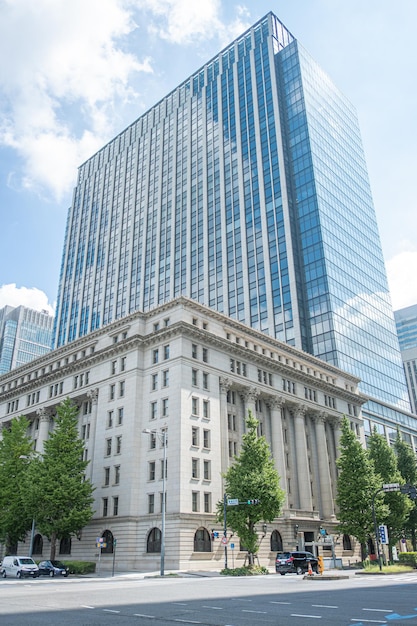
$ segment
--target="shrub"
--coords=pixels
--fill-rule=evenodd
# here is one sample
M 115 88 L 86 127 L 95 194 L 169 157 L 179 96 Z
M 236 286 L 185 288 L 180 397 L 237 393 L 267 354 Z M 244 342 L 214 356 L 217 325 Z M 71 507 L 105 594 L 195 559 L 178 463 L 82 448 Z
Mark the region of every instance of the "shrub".
M 269 574 L 269 570 L 262 566 L 244 566 L 233 569 L 227 568 L 220 571 L 220 575 L 233 576 L 249 576 L 262 575 Z
M 86 574 L 95 573 L 96 569 L 96 562 L 80 561 L 64 561 L 65 565 L 69 567 L 70 573 L 71 574 L 83 575 Z
M 401 552 L 398 554 L 400 563 L 404 565 L 408 565 L 414 567 L 412 568 L 417 568 L 417 552 Z

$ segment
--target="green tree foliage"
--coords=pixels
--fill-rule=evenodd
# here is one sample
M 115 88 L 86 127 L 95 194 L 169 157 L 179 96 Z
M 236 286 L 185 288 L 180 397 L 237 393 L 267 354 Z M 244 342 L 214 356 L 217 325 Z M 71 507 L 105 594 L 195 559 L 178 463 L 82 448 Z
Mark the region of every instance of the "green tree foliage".
M 403 479 L 397 465 L 397 458 L 395 452 L 389 445 L 385 437 L 378 433 L 375 428 L 369 439 L 368 446 L 368 451 L 369 457 L 373 463 L 375 470 L 382 480 L 381 486 L 387 483 L 404 483 Z M 389 540 L 390 546 L 395 545 L 402 535 L 405 522 L 412 507 L 411 503 L 408 497 L 399 492 L 386 492 L 383 497 L 387 508 L 387 512 L 386 516 L 382 518 L 378 517 L 378 522 L 387 525 L 389 532 Z
M 374 534 L 374 529 L 371 504 L 374 495 L 382 484 L 381 478 L 376 474 L 373 464 L 368 455 L 355 434 L 351 429 L 348 419 L 345 417 L 342 422 L 342 433 L 340 441 L 340 456 L 337 462 L 339 473 L 336 502 L 338 507 L 339 531 L 356 537 L 361 545 L 363 559 L 366 554 L 366 545 L 369 537 Z M 379 519 L 386 514 L 386 507 L 381 505 L 381 497 L 375 497 L 375 504 Z
M 70 399 L 65 399 L 58 408 L 54 429 L 49 438 L 44 444 L 44 451 L 42 458 L 36 459 L 32 462 L 33 482 L 33 505 L 36 511 L 36 523 L 39 530 L 51 540 L 51 559 L 55 559 L 56 540 L 67 537 L 83 528 L 90 520 L 93 514 L 92 505 L 93 499 L 92 494 L 93 488 L 89 480 L 85 480 L 85 472 L 88 462 L 83 460 L 84 445 L 78 434 L 78 408 L 71 403 Z
M 12 420 L 9 429 L 4 428 L 2 432 L 3 436 L 0 445 L 0 541 L 6 545 L 6 554 L 10 554 L 13 550 L 18 541 L 24 540 L 27 532 L 31 528 L 32 516 L 28 506 L 28 485 L 27 478 L 30 461 L 33 451 L 31 440 L 27 433 L 29 422 L 23 415 Z
M 272 522 L 280 513 L 285 496 L 284 492 L 279 486 L 279 477 L 272 460 L 269 446 L 264 437 L 257 434 L 258 422 L 250 412 L 246 421 L 247 430 L 243 437 L 241 452 L 234 460 L 225 475 L 225 490 L 229 498 L 238 499 L 240 503 L 253 499 L 259 500 L 259 504 L 253 505 L 247 504 L 227 507 L 227 526 L 237 533 L 242 543 L 248 551 L 249 557 L 249 564 L 253 566 L 253 557 L 259 549 L 258 537 L 255 526 L 259 521 Z M 218 521 L 223 521 L 223 501 L 217 504 L 217 513 Z
M 405 483 L 416 485 L 417 483 L 417 473 L 416 456 L 410 445 L 402 440 L 399 430 L 397 430 L 397 435 L 394 447 L 395 452 L 397 456 L 397 463 L 398 469 Z M 411 509 L 407 518 L 404 524 L 404 530 L 406 535 L 410 537 L 413 546 L 413 550 L 417 552 L 417 541 L 416 537 L 417 519 L 417 501 L 410 501 Z

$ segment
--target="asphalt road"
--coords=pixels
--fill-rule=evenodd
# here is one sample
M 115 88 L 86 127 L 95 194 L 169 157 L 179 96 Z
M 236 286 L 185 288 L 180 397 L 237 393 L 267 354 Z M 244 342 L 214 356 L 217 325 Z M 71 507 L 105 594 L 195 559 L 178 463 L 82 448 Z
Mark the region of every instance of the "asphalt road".
M 86 626 L 173 626 L 192 624 L 207 626 L 303 626 L 314 624 L 325 626 L 368 626 L 386 624 L 417 624 L 417 572 L 396 576 L 353 576 L 346 580 L 305 580 L 297 575 L 245 577 L 140 578 L 134 575 L 97 579 L 81 579 L 73 577 L 66 579 L 0 580 L 0 626 L 33 626 L 50 624 Z

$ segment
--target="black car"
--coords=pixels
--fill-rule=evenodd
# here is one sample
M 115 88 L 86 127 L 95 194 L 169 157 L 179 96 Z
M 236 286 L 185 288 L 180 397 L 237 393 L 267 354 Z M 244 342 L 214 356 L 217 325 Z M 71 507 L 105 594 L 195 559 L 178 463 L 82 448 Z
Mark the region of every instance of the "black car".
M 56 560 L 44 560 L 46 561 L 41 561 L 38 565 L 40 575 L 46 575 L 51 577 L 58 576 L 62 576 L 67 577 L 69 574 L 69 568 L 60 561 Z
M 287 573 L 294 573 L 301 574 L 308 571 L 309 563 L 311 563 L 312 572 L 318 573 L 318 560 L 311 552 L 298 551 L 296 552 L 283 552 L 277 553 L 276 560 L 276 572 L 284 575 Z

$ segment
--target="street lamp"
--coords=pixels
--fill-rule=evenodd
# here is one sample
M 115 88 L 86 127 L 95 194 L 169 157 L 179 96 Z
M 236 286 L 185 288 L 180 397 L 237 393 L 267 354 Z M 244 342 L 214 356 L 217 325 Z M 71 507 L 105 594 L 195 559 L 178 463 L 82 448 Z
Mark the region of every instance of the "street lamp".
M 164 577 L 165 561 L 165 524 L 166 502 L 166 458 L 167 430 L 164 426 L 160 431 L 153 429 L 143 429 L 142 433 L 149 434 L 155 434 L 159 439 L 163 447 L 163 469 L 162 476 L 163 480 L 162 491 L 162 509 L 161 532 L 161 541 L 160 564 L 160 575 Z

